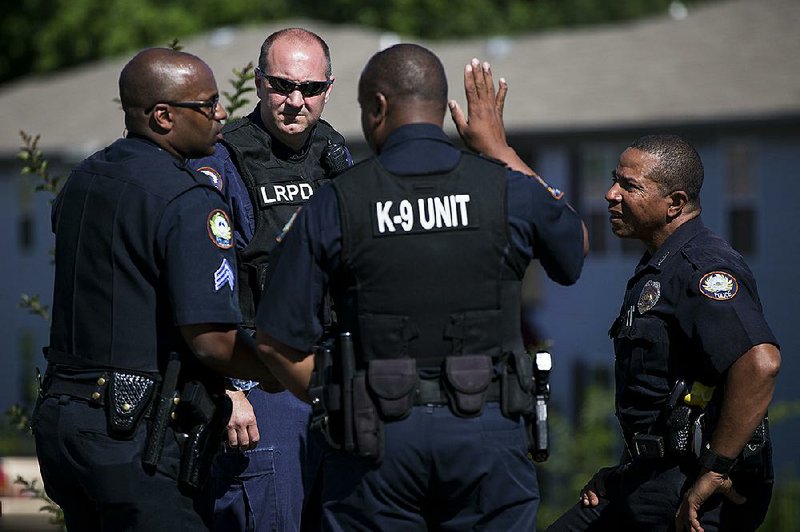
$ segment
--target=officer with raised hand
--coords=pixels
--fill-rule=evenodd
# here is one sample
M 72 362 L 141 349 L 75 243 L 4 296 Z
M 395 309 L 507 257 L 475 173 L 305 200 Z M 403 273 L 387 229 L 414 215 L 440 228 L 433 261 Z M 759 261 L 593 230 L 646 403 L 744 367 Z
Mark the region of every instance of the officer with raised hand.
M 637 238 L 647 247 L 626 287 L 622 307 L 609 332 L 615 349 L 616 410 L 627 448 L 621 463 L 598 471 L 581 492 L 579 502 L 547 530 L 558 531 L 601 530 L 630 530 L 755 531 L 764 520 L 771 496 L 773 476 L 767 414 L 781 360 L 776 340 L 765 320 L 753 275 L 741 255 L 702 223 L 700 194 L 705 172 L 699 155 L 689 143 L 675 135 L 648 135 L 635 140 L 621 155 L 612 175 L 612 185 L 606 194 L 611 230 L 620 238 Z
M 271 375 L 255 354 L 253 339 L 236 328 L 241 319 L 238 302 L 230 214 L 224 197 L 204 176 L 185 165 L 188 158 L 212 154 L 226 113 L 219 101 L 217 86 L 210 68 L 194 55 L 157 47 L 139 52 L 123 69 L 118 82 L 128 135 L 80 163 L 71 173 L 54 203 L 52 220 L 55 237 L 55 286 L 47 370 L 32 424 L 46 493 L 62 508 L 67 529 L 84 531 L 155 530 L 202 530 L 206 527 L 197 511 L 199 489 L 210 468 L 208 459 L 220 444 L 230 410 L 218 372 L 270 382 Z
M 520 281 L 529 262 L 536 256 L 552 279 L 567 285 L 578 279 L 587 246 L 583 224 L 558 191 L 537 177 L 506 143 L 501 114 L 507 87 L 503 80 L 496 94 L 489 64 L 472 61 L 464 70 L 469 120 L 453 101 L 450 105 L 457 128 L 469 147 L 505 163 L 455 149 L 441 128 L 448 105 L 446 77 L 440 60 L 428 50 L 415 44 L 399 44 L 373 55 L 361 75 L 358 94 L 364 135 L 376 156 L 345 171 L 306 203 L 284 235 L 257 316 L 257 338 L 262 358 L 286 388 L 328 413 L 314 419 L 335 449 L 323 460 L 323 528 L 331 530 L 534 529 L 539 497 L 535 468 L 528 458 L 524 420 L 531 408 L 531 361 L 522 344 L 520 329 Z M 325 348 L 308 355 L 323 334 L 321 314 L 326 288 L 333 294 L 339 327 L 339 345 L 326 366 Z
M 214 155 L 193 161 L 192 165 L 204 173 L 229 197 L 234 216 L 233 231 L 239 269 L 239 294 L 244 328 L 254 332 L 255 312 L 277 236 L 298 207 L 335 174 L 353 163 L 342 136 L 320 117 L 332 91 L 334 79 L 328 46 L 320 36 L 301 28 L 285 28 L 268 36 L 260 49 L 255 81 L 259 102 L 248 116 L 225 125 Z M 233 404 L 233 412 L 227 428 L 227 449 L 216 458 L 209 487 L 213 501 L 214 522 L 216 530 L 299 530 L 304 501 L 318 470 L 321 450 L 306 438 L 310 407 L 289 392 L 269 393 L 251 381 L 230 380 L 227 393 Z M 275 504 L 263 504 L 266 499 L 273 500 Z

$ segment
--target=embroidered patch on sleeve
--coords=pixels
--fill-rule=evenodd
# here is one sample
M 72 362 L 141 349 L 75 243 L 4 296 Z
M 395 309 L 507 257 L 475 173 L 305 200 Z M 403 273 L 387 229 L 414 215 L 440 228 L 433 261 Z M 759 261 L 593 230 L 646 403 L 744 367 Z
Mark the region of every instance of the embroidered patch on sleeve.
M 232 230 L 230 220 L 227 213 L 220 209 L 214 209 L 209 215 L 207 225 L 209 237 L 216 246 L 223 249 L 230 249 L 233 245 Z
M 215 169 L 211 167 L 206 166 L 196 170 L 206 175 L 209 179 L 212 185 L 222 192 L 223 189 L 223 180 L 221 174 Z
M 726 272 L 720 271 L 714 271 L 706 274 L 700 279 L 699 286 L 700 292 L 705 296 L 711 299 L 720 301 L 732 299 L 737 294 L 739 287 L 738 282 L 734 276 Z
M 214 273 L 214 281 L 215 291 L 218 291 L 227 284 L 232 292 L 235 284 L 235 276 L 233 271 L 227 258 L 223 258 L 220 266 Z

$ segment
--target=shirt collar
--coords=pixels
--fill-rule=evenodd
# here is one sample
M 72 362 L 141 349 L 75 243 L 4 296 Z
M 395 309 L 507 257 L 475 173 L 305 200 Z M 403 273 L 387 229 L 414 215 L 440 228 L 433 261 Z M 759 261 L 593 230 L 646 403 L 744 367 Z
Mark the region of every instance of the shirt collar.
M 441 127 L 428 123 L 414 123 L 401 126 L 394 130 L 387 138 L 381 149 L 381 155 L 388 151 L 398 148 L 402 144 L 411 140 L 432 140 L 446 143 L 452 147 L 452 143 Z
M 654 253 L 645 252 L 636 269 L 637 273 L 647 267 L 660 271 L 665 263 L 672 257 L 676 255 L 679 251 L 685 245 L 705 228 L 700 215 L 684 223 L 670 235 Z

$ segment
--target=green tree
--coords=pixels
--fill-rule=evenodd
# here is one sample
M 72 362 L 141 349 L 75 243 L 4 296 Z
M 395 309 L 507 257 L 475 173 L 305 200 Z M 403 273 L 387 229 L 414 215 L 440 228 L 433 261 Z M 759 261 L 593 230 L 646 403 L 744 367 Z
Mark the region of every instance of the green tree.
M 634 18 L 665 11 L 672 0 L 622 0 L 615 2 L 592 0 L 464 0 L 454 3 L 449 0 L 308 0 L 304 2 L 285 0 L 262 0 L 255 3 L 249 0 L 25 0 L 4 6 L 3 20 L 0 24 L 0 40 L 5 44 L 0 59 L 0 83 L 30 73 L 42 73 L 105 57 L 128 53 L 138 48 L 166 41 L 175 35 L 186 36 L 216 27 L 282 19 L 288 17 L 302 17 L 337 23 L 356 24 L 387 30 L 409 36 L 432 39 L 463 36 L 507 35 L 557 27 L 594 24 Z M 708 0 L 686 0 L 687 4 Z

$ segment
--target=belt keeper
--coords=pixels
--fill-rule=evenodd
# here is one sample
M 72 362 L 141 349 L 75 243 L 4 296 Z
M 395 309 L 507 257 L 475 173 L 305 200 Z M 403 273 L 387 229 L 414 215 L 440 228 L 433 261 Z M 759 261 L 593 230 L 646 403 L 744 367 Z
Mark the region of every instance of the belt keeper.
M 104 399 L 105 395 L 104 393 L 108 380 L 107 374 L 103 373 L 95 382 L 95 388 L 88 399 L 92 402 L 100 405 L 104 405 Z

